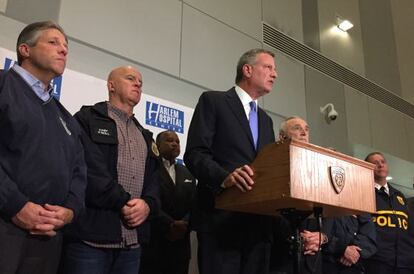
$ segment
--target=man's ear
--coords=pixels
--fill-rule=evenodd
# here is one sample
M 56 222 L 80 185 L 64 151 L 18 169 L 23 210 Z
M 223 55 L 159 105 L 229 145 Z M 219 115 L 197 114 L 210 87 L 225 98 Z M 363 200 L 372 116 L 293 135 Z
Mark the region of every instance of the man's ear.
M 284 141 L 288 139 L 289 138 L 284 132 L 280 132 L 279 135 L 279 139 L 280 141 Z
M 107 86 L 109 93 L 113 93 L 115 90 L 114 84 L 113 81 L 108 81 L 107 84 Z
M 25 59 L 29 57 L 30 55 L 30 47 L 25 43 L 23 43 L 18 46 L 18 50 L 21 56 Z
M 243 74 L 246 78 L 250 78 L 252 74 L 252 66 L 248 64 L 244 64 L 242 68 Z

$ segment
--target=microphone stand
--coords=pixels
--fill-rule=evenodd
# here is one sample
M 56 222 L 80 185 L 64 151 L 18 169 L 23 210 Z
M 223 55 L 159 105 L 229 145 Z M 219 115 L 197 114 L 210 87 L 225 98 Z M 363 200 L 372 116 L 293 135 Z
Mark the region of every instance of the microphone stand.
M 312 211 L 301 211 L 294 208 L 287 208 L 281 210 L 281 215 L 287 219 L 293 232 L 289 239 L 290 245 L 290 249 L 292 253 L 293 257 L 293 274 L 301 274 L 301 269 L 303 257 L 303 240 L 300 234 L 300 225 L 308 216 L 312 214 Z M 322 225 L 322 207 L 313 207 L 313 213 L 317 221 L 318 225 L 318 230 L 321 231 Z

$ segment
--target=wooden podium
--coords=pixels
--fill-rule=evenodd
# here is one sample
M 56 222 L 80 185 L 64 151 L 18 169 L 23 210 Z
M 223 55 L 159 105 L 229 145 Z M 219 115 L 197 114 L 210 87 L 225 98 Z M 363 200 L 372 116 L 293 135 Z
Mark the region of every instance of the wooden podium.
M 255 184 L 252 190 L 243 193 L 236 186 L 225 190 L 216 198 L 216 208 L 228 210 L 267 215 L 279 215 L 279 209 L 292 208 L 302 211 L 313 211 L 314 207 L 322 207 L 324 217 L 358 214 L 366 212 L 373 214 L 376 210 L 373 169 L 374 165 L 358 159 L 324 148 L 311 144 L 292 140 L 280 144 L 276 143 L 270 144 L 263 148 L 251 165 L 255 173 L 254 178 Z

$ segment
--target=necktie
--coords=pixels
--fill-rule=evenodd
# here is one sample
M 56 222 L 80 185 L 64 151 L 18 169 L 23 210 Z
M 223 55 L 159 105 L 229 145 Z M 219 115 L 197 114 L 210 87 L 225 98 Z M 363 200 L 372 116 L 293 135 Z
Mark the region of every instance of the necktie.
M 387 194 L 386 189 L 383 185 L 380 189 L 380 193 L 381 192 L 387 195 L 388 197 L 388 192 Z
M 257 148 L 258 134 L 258 122 L 257 107 L 255 101 L 251 101 L 249 104 L 250 106 L 249 119 L 249 123 L 251 131 L 253 138 L 255 150 Z

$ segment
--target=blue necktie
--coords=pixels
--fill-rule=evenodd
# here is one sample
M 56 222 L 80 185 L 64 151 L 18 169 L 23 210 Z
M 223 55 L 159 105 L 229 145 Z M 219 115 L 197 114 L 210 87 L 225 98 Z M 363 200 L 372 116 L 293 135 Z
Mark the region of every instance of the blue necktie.
M 253 138 L 255 149 L 257 149 L 258 133 L 258 120 L 257 109 L 255 101 L 251 101 L 249 104 L 250 106 L 249 119 L 249 123 L 251 131 Z

